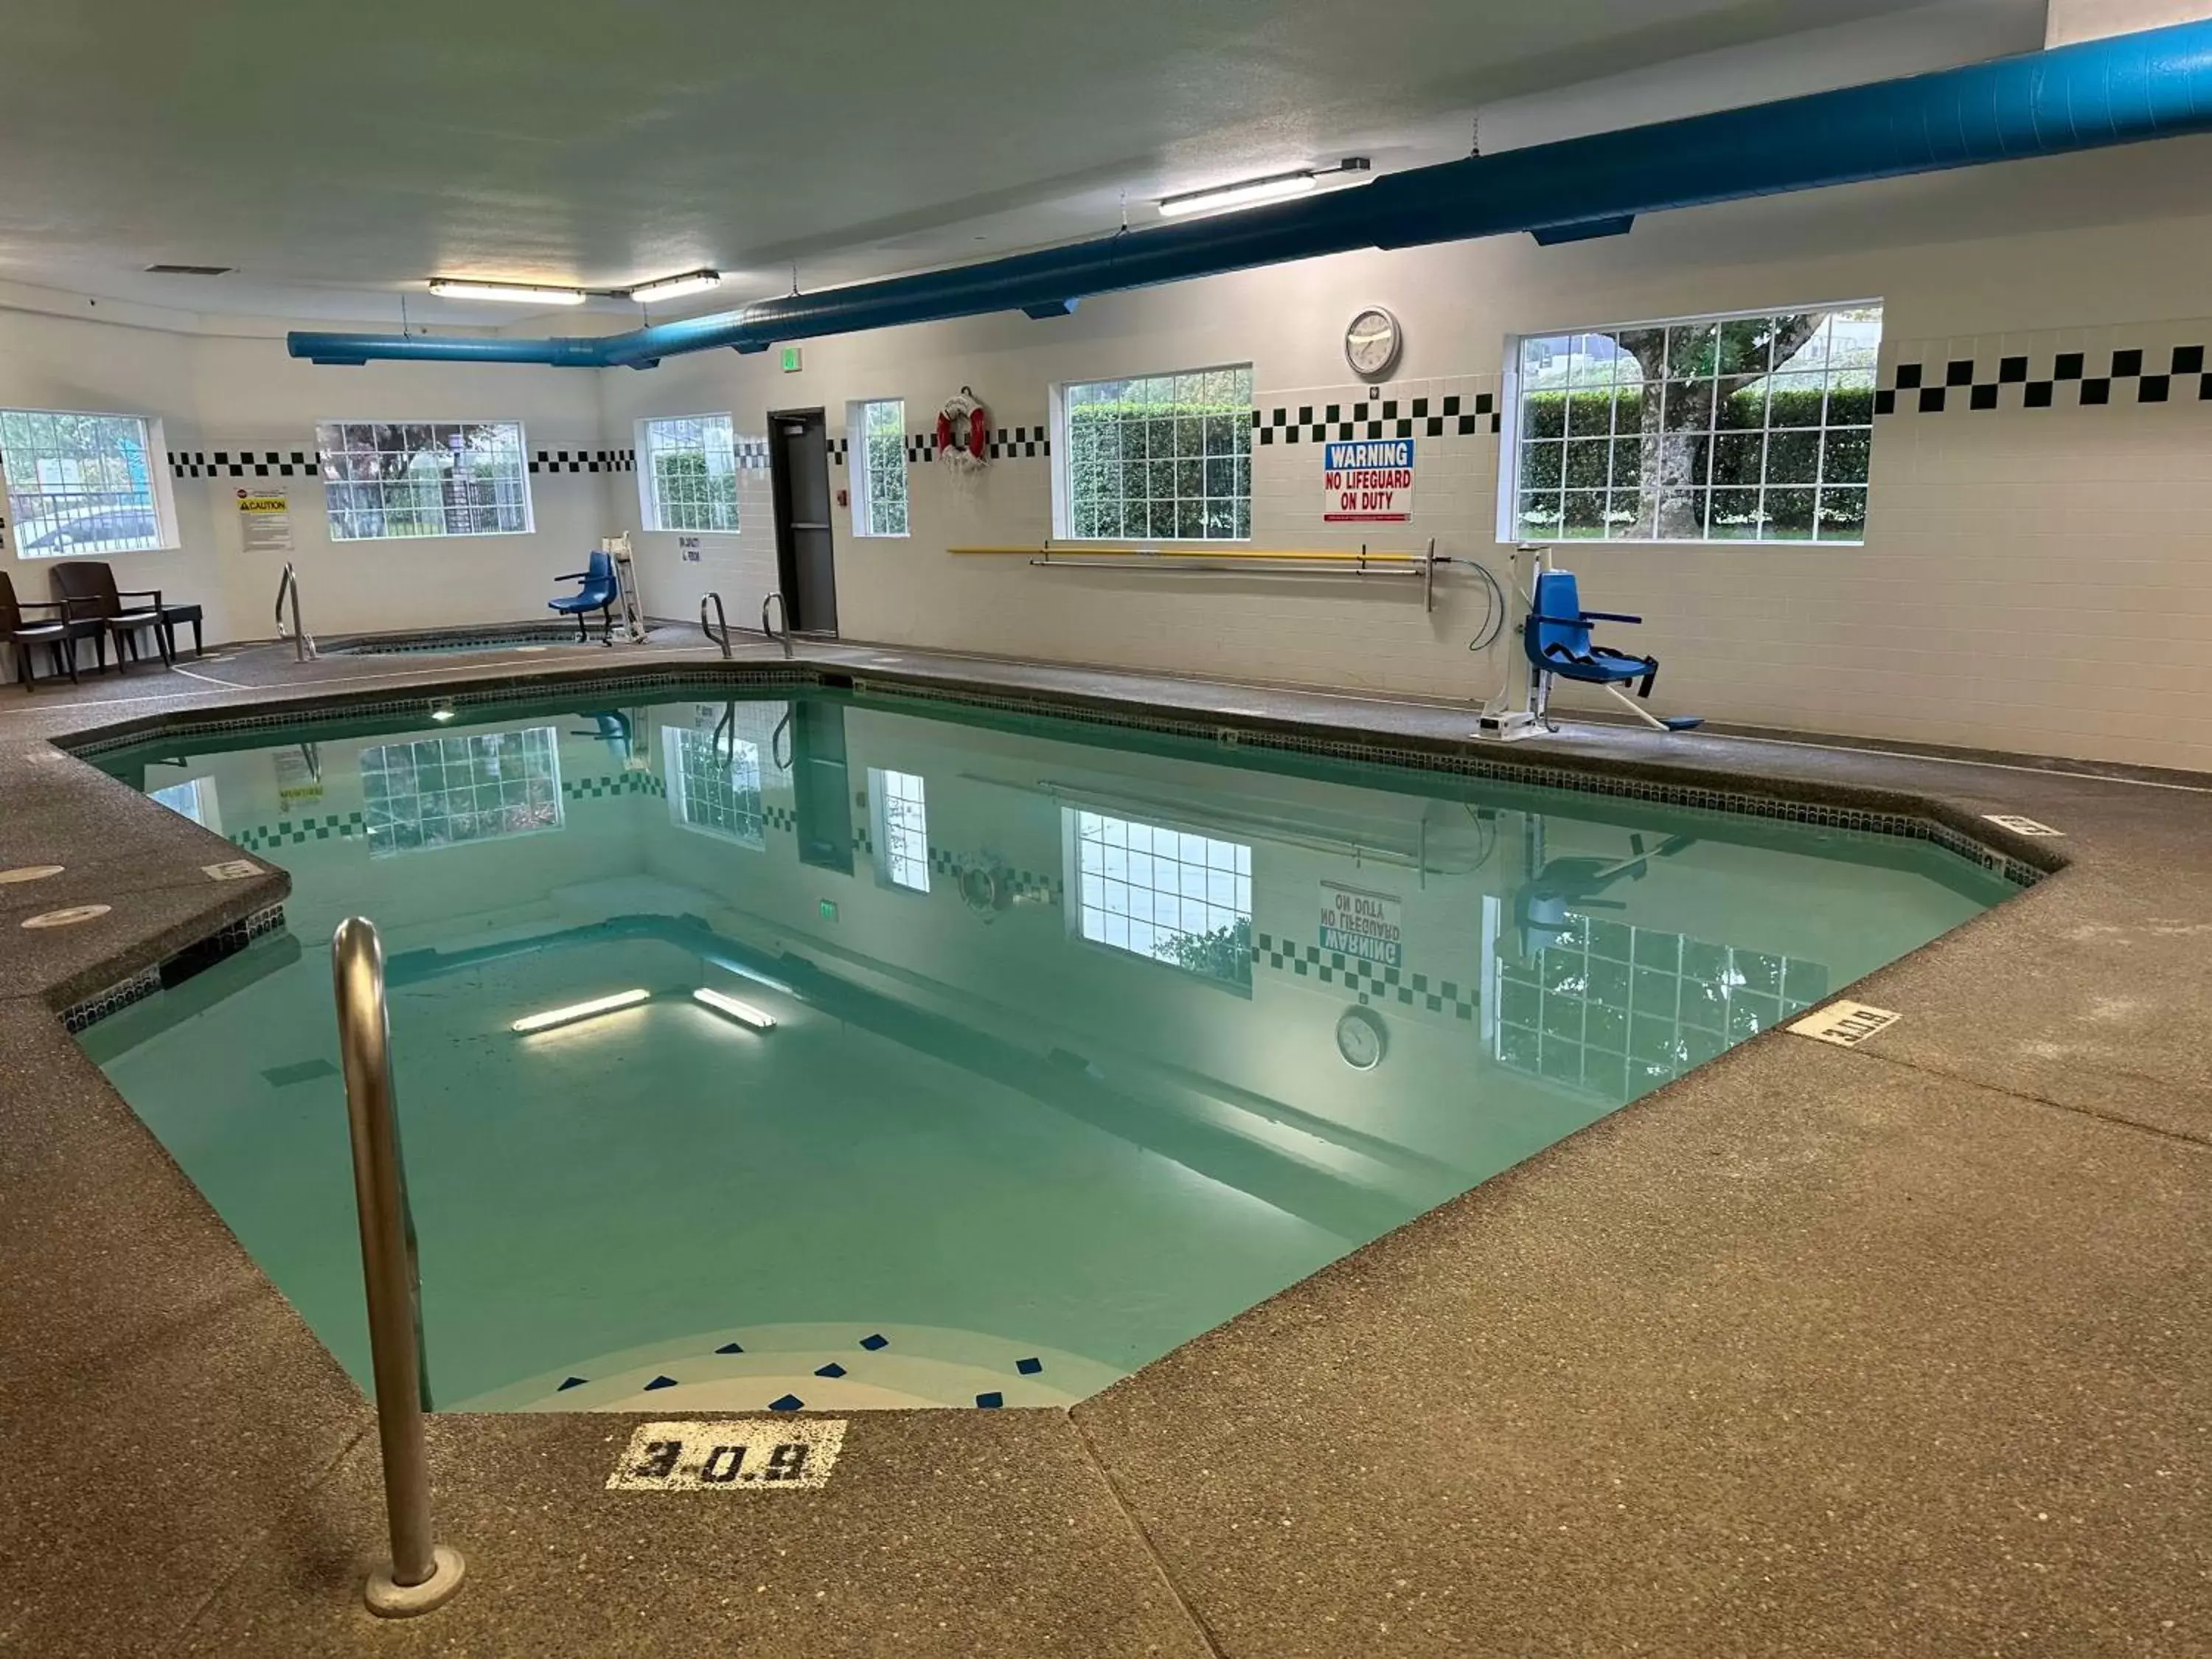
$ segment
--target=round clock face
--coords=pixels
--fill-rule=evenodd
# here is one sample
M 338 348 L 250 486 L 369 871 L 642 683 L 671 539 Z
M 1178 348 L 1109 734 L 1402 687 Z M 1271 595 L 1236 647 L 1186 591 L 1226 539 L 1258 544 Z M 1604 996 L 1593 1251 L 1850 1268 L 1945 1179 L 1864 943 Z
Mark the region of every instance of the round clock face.
M 1380 1018 L 1365 1006 L 1356 1006 L 1345 1010 L 1336 1026 L 1336 1042 L 1341 1058 L 1356 1071 L 1370 1071 L 1381 1063 L 1387 1048 L 1387 1034 Z
M 1384 377 L 1396 363 L 1403 342 L 1397 319 L 1382 307 L 1370 307 L 1361 312 L 1347 327 L 1344 342 L 1347 362 L 1362 380 L 1373 381 Z

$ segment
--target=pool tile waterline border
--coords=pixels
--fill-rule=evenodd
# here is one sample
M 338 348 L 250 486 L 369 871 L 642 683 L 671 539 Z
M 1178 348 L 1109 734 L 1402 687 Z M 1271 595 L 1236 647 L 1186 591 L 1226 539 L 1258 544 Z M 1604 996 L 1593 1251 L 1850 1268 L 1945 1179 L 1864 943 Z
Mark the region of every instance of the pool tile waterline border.
M 186 980 L 242 950 L 257 939 L 283 927 L 287 919 L 283 904 L 276 904 L 232 922 L 215 933 L 63 1011 L 59 1017 L 67 1032 L 78 1035 L 106 1018 Z
M 1097 726 L 1153 732 L 1231 747 L 1250 746 L 1763 818 L 1930 842 L 2025 890 L 2065 866 L 2064 856 L 2050 851 L 2048 865 L 2031 862 L 1929 815 L 1644 778 L 1571 765 L 1521 763 L 1463 749 L 1414 747 L 1382 739 L 1310 736 L 1225 713 L 1194 720 L 1133 702 L 1109 708 L 1080 698 L 1046 693 L 1016 696 L 973 682 L 876 675 L 838 665 L 815 664 L 716 665 L 685 662 L 653 672 L 505 678 L 492 683 L 357 700 L 307 699 L 227 717 L 159 715 L 58 744 L 84 759 L 167 736 L 259 730 L 420 710 L 435 702 L 460 706 L 506 702 L 576 689 L 663 690 L 718 686 L 824 688 L 901 700 L 933 701 Z

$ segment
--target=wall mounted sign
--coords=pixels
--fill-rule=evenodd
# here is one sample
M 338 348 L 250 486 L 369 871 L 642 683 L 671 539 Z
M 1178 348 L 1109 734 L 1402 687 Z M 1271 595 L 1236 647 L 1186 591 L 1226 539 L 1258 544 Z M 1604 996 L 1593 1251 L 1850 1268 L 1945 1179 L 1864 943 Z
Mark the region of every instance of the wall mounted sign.
M 678 537 L 678 548 L 683 562 L 696 563 L 702 561 L 702 544 L 699 536 L 685 535 Z
M 295 549 L 287 493 L 282 489 L 240 489 L 236 494 L 244 550 L 250 552 L 292 552 Z
M 1327 443 L 1323 450 L 1323 520 L 1331 523 L 1399 523 L 1409 520 L 1413 511 L 1415 458 L 1415 441 L 1401 439 Z
M 1791 1024 L 1788 1029 L 1794 1033 L 1836 1046 L 1854 1047 L 1898 1022 L 1902 1015 L 1846 1000 L 1831 1004 Z
M 846 1424 L 843 1419 L 794 1419 L 786 1421 L 725 1419 L 650 1422 L 637 1428 L 605 1485 L 610 1492 L 784 1492 L 821 1489 L 827 1484 L 842 1446 Z
M 1403 968 L 1401 902 L 1398 897 L 1322 881 L 1320 884 L 1320 949 L 1390 968 Z

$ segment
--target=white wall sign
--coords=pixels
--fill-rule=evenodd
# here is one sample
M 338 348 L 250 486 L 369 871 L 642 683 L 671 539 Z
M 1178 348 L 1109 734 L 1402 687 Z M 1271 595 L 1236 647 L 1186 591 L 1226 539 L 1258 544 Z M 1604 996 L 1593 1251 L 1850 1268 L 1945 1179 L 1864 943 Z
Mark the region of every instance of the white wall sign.
M 606 1490 L 640 1492 L 711 1492 L 818 1490 L 826 1485 L 840 1450 L 846 1425 L 844 1419 L 795 1419 L 787 1421 L 733 1419 L 655 1421 L 638 1427 L 606 1482 Z
M 272 757 L 281 812 L 289 814 L 295 806 L 321 801 L 325 797 L 325 787 L 303 748 L 276 750 Z
M 683 561 L 688 562 L 701 562 L 701 538 L 695 535 L 679 536 L 678 544 Z
M 1398 439 L 1328 443 L 1324 447 L 1323 521 L 1333 523 L 1404 522 L 1410 519 L 1413 509 L 1415 457 L 1414 440 Z
M 1788 1028 L 1793 1033 L 1838 1046 L 1853 1047 L 1899 1021 L 1901 1014 L 1845 1000 L 1832 1003 L 1791 1024 Z
M 1326 882 L 1320 883 L 1320 949 L 1392 968 L 1402 968 L 1401 901 L 1397 897 Z
M 241 489 L 236 492 L 244 550 L 250 552 L 289 552 L 295 551 L 288 495 L 284 489 L 259 489 L 252 490 Z

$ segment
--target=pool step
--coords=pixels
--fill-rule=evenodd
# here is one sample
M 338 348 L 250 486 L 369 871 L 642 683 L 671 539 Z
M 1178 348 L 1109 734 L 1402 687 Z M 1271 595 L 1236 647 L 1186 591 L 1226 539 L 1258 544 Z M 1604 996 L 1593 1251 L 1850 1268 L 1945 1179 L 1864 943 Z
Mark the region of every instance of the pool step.
M 805 1324 L 758 1327 L 701 1334 L 608 1354 L 450 1405 L 455 1410 L 756 1411 L 1067 1407 L 1117 1381 L 1125 1372 L 1081 1355 L 988 1334 L 932 1327 Z

